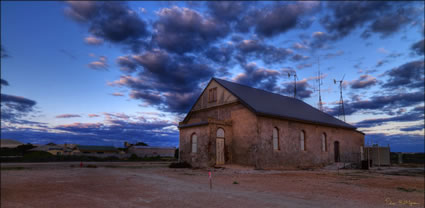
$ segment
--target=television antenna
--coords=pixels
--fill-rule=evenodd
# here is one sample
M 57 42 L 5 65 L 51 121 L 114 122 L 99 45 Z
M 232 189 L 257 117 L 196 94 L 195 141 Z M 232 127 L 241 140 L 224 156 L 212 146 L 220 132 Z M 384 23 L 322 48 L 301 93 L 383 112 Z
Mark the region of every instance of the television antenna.
M 296 87 L 297 75 L 295 71 L 292 73 L 292 74 L 288 72 L 287 71 L 288 77 L 289 79 L 292 75 L 294 78 L 294 98 L 296 98 Z
M 341 80 L 335 80 L 334 78 L 334 84 L 335 84 L 339 83 L 340 93 L 339 111 L 340 115 L 340 119 L 343 120 L 344 122 L 346 121 L 345 117 L 345 113 L 343 100 L 342 91 L 342 85 L 345 75 L 345 73 Z M 342 119 L 341 118 L 342 116 Z
M 318 58 L 318 83 L 319 91 L 318 89 L 319 95 L 319 101 L 318 106 L 320 111 L 323 111 L 323 106 L 321 96 L 321 86 L 323 83 L 321 78 L 320 65 L 320 58 Z

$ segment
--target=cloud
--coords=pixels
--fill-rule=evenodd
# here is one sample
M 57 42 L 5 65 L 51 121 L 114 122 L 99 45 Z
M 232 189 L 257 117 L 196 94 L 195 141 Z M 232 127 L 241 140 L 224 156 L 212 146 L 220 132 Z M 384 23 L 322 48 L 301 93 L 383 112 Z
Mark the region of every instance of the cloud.
M 137 12 L 133 11 L 125 2 L 103 2 L 95 1 L 91 2 L 85 1 L 70 1 L 67 8 L 65 8 L 65 14 L 67 15 L 77 22 L 88 25 L 90 33 L 95 37 L 114 43 L 122 44 L 130 46 L 133 51 L 138 51 L 143 44 L 144 44 L 143 39 L 149 35 L 149 32 L 147 28 L 147 23 L 138 16 Z
M 376 126 L 382 125 L 389 122 L 399 122 L 418 121 L 423 121 L 424 117 L 423 110 L 423 105 L 421 110 L 421 108 L 414 109 L 411 111 L 402 115 L 391 117 L 385 118 L 369 119 L 358 122 L 354 125 L 360 128 L 368 128 Z
M 381 86 L 388 89 L 411 88 L 418 88 L 424 87 L 424 60 L 416 61 L 409 62 L 398 67 L 392 69 L 386 72 L 385 71 L 385 75 L 389 77 L 387 81 Z
M 280 63 L 286 60 L 289 56 L 293 54 L 292 50 L 283 48 L 280 48 L 265 44 L 265 43 L 259 40 L 242 40 L 242 41 L 238 43 L 236 47 L 239 51 L 241 53 L 241 57 L 243 57 L 238 60 L 241 60 L 243 64 L 244 63 L 245 63 L 247 58 L 255 58 L 260 59 L 265 63 L 267 64 Z
M 99 38 L 97 38 L 93 36 L 89 36 L 85 38 L 85 42 L 89 45 L 101 45 L 103 44 L 103 40 Z
M 298 61 L 307 60 L 311 57 L 301 55 L 299 54 L 294 54 L 296 55 L 292 56 L 292 60 L 294 61 Z
M 297 81 L 296 84 L 296 98 L 299 99 L 303 99 L 310 98 L 313 93 L 307 79 L 302 79 L 304 80 Z M 284 86 L 280 91 L 280 93 L 282 93 L 288 96 L 293 97 L 294 93 L 294 87 L 295 87 L 293 82 L 289 82 L 289 83 L 284 84 Z
M 424 124 L 419 124 L 421 125 L 416 125 L 408 127 L 402 128 L 401 127 L 400 131 L 408 132 L 415 131 L 424 131 Z
M 344 51 L 340 50 L 334 53 L 329 53 L 325 54 L 325 55 L 324 57 L 328 59 L 333 58 L 338 56 L 342 56 L 344 53 Z
M 376 133 L 368 133 L 365 137 L 365 143 L 368 143 L 370 141 L 374 143 L 380 144 L 381 146 L 385 146 L 389 144 L 391 149 L 391 152 L 424 152 L 424 136 L 420 134 L 396 134 Z
M 254 23 L 255 27 L 255 31 L 257 35 L 265 37 L 272 37 L 282 33 L 286 32 L 291 29 L 301 26 L 303 21 L 302 18 L 305 14 L 312 14 L 319 5 L 321 3 L 313 2 L 299 2 L 295 3 L 276 4 L 272 5 L 267 8 L 259 8 L 253 18 Z
M 350 84 L 352 89 L 359 89 L 368 88 L 377 84 L 377 82 L 378 82 L 376 78 L 370 75 L 366 75 L 368 74 L 360 76 L 360 78 L 349 83 Z
M 111 94 L 114 96 L 125 96 L 123 94 L 118 92 L 115 92 Z
M 126 73 L 131 73 L 136 71 L 137 65 L 137 64 L 131 56 L 119 56 L 116 61 L 119 66 L 120 66 L 120 70 Z
M 327 5 L 331 12 L 319 20 L 331 35 L 333 40 L 343 38 L 350 34 L 357 29 L 366 26 L 366 28 L 361 35 L 364 39 L 370 37 L 373 33 L 377 33 L 381 35 L 381 37 L 386 37 L 400 30 L 414 20 L 421 12 L 413 7 L 412 4 L 404 3 L 386 2 L 382 1 L 376 2 L 370 2 L 363 1 L 359 2 L 328 2 Z
M 382 37 L 386 37 L 398 31 L 403 27 L 413 20 L 413 17 L 410 16 L 415 13 L 413 9 L 414 8 L 400 8 L 398 9 L 392 13 L 384 15 L 381 15 L 374 20 L 370 26 L 369 29 L 364 32 L 362 36 L 366 38 L 370 36 L 370 32 L 380 33 Z
M 108 70 L 107 57 L 105 56 L 100 56 L 98 61 L 94 61 L 88 64 L 88 67 L 94 70 Z
M 344 106 L 346 115 L 351 115 L 360 111 L 377 111 L 380 113 L 393 114 L 394 111 L 400 108 L 412 106 L 419 104 L 424 102 L 424 91 L 418 91 L 416 92 L 412 92 L 400 93 L 389 95 L 375 95 L 371 97 L 367 100 L 357 100 L 345 101 Z M 332 115 L 339 115 L 339 108 L 340 107 L 336 106 L 328 110 L 328 113 Z
M 378 61 L 375 67 L 380 67 L 384 65 L 384 64 L 390 62 L 387 60 L 382 60 Z
M 389 9 L 390 6 L 388 2 L 328 2 L 327 5 L 331 12 L 331 14 L 326 15 L 320 20 L 322 24 L 332 35 L 334 39 L 338 39 L 346 36 L 349 34 L 355 29 L 362 26 L 366 23 L 374 19 L 380 15 L 380 11 Z
M 143 70 L 135 76 L 126 75 L 108 85 L 127 87 L 131 90 L 130 97 L 153 105 L 162 110 L 170 112 L 182 113 L 189 109 L 200 92 L 200 83 L 210 79 L 214 74 L 214 70 L 204 63 L 202 59 L 191 56 L 170 54 L 164 50 L 151 50 L 137 55 L 133 55 L 132 58 Z M 157 96 L 163 97 L 159 100 Z M 178 99 L 172 100 L 173 97 Z
M 417 42 L 411 46 L 411 48 L 416 54 L 420 55 L 424 55 L 424 39 L 422 40 Z
M 0 79 L 1 83 L 1 86 L 9 86 L 9 84 L 6 80 L 2 79 Z
M 57 115 L 56 118 L 69 118 L 82 117 L 80 115 L 76 114 L 60 114 L 62 115 Z
M 304 64 L 298 64 L 296 67 L 296 68 L 302 70 L 300 69 L 308 68 L 314 65 L 310 63 L 306 63 Z
M 244 65 L 244 67 L 245 73 L 238 74 L 233 80 L 238 83 L 246 85 L 257 88 L 260 88 L 269 91 L 273 92 L 275 90 L 277 80 L 280 74 L 280 72 L 275 70 L 263 68 L 259 68 L 255 63 L 250 63 L 246 65 Z
M 90 118 L 99 117 L 99 115 L 97 114 L 88 114 L 88 115 Z
M 297 43 L 299 42 L 295 43 L 294 43 L 292 47 L 295 49 L 301 50 L 304 49 L 308 49 L 308 46 L 302 43 Z
M 216 19 L 223 23 L 231 22 L 234 21 L 238 21 L 243 14 L 246 13 L 247 9 L 251 2 L 231 1 L 209 1 L 208 3 L 207 1 L 207 6 L 211 15 L 212 16 Z
M 157 12 L 158 19 L 153 25 L 155 32 L 152 38 L 153 42 L 157 44 L 160 47 L 170 52 L 181 54 L 188 52 L 193 52 L 200 51 L 208 47 L 220 38 L 227 36 L 229 29 L 227 25 L 221 23 L 214 19 L 205 17 L 196 11 L 188 8 L 182 8 L 175 6 L 171 8 L 164 8 Z
M 206 57 L 218 64 L 224 65 L 228 65 L 231 62 L 233 53 L 234 53 L 234 48 L 230 46 L 223 45 L 219 47 L 213 46 L 207 49 L 204 54 L 205 54 Z
M 28 99 L 23 97 L 11 95 L 3 94 L 1 94 L 1 118 L 2 122 L 5 121 L 19 123 L 25 122 L 26 121 L 20 119 L 22 118 L 29 115 L 29 114 L 34 112 L 34 106 L 36 105 L 36 101 Z

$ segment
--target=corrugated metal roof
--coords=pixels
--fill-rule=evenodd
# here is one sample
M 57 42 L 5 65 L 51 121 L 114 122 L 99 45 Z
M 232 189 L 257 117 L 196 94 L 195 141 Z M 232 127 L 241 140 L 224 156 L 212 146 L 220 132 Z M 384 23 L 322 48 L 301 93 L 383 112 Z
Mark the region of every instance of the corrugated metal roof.
M 269 92 L 262 90 L 239 84 L 216 78 L 212 78 L 217 82 L 233 94 L 245 105 L 258 115 L 268 116 L 304 122 L 352 129 L 356 129 L 357 128 L 336 118 L 319 110 L 300 100 L 282 95 Z

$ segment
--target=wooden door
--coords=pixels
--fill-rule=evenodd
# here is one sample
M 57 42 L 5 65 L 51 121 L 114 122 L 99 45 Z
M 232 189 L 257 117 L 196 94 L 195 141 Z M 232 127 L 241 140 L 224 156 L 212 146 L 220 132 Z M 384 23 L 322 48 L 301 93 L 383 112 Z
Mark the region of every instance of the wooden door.
M 339 143 L 340 142 L 336 141 L 334 143 L 334 152 L 335 162 L 340 162 L 340 156 Z
M 224 151 L 224 139 L 222 138 L 217 138 L 216 141 L 216 164 L 219 165 L 225 164 Z

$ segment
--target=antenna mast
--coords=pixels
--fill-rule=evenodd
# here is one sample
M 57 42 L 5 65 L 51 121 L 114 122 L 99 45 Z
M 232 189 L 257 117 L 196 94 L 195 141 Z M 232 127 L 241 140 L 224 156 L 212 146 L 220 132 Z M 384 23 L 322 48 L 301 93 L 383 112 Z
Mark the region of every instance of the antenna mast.
M 343 77 L 341 80 L 335 80 L 334 78 L 334 84 L 339 83 L 340 93 L 340 100 L 339 104 L 340 120 L 342 116 L 342 118 L 344 122 L 346 121 L 345 116 L 344 104 L 343 100 L 342 91 L 342 86 L 343 80 L 345 76 L 345 73 Z
M 320 58 L 318 58 L 318 79 L 319 85 L 318 83 L 319 87 L 319 101 L 318 106 L 320 111 L 323 111 L 323 108 L 321 96 L 321 85 L 323 84 L 321 79 L 320 66 Z
M 288 79 L 291 75 L 292 76 L 294 77 L 294 98 L 296 98 L 296 84 L 297 76 L 295 70 L 293 74 L 291 74 L 288 72 L 287 71 L 288 75 Z

